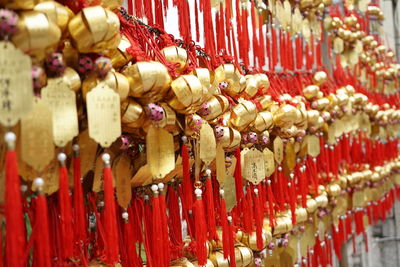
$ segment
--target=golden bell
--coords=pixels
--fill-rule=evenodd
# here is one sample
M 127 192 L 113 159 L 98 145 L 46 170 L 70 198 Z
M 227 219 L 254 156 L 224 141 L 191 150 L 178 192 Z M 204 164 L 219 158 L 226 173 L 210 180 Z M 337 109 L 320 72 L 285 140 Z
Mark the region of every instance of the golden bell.
M 140 127 L 141 127 L 143 123 L 145 118 L 145 114 L 143 109 L 141 105 L 136 102 L 133 99 L 129 98 L 127 100 L 122 102 L 121 105 L 121 123 L 127 125 L 125 126 L 133 128 Z
M 247 75 L 245 76 L 246 80 L 246 86 L 244 90 L 245 95 L 250 98 L 256 95 L 258 91 L 259 86 L 259 82 L 258 81 L 254 75 Z
M 188 57 L 187 52 L 186 50 L 180 47 L 174 46 L 170 46 L 162 49 L 161 52 L 165 57 L 168 62 L 171 63 L 177 64 L 177 66 L 176 71 L 180 73 L 186 68 L 187 64 Z
M 230 121 L 232 125 L 239 129 L 242 129 L 246 127 L 256 118 L 257 114 L 257 109 L 254 103 L 250 101 L 244 100 L 242 100 L 242 101 L 232 108 L 230 119 Z
M 101 0 L 101 6 L 104 6 L 102 7 L 107 8 L 111 10 L 115 10 L 119 9 L 122 5 L 123 4 L 123 0 Z
M 308 214 L 306 209 L 304 208 L 296 208 L 296 219 L 297 223 L 301 223 L 306 221 L 308 217 Z
M 320 86 L 324 83 L 325 83 L 327 79 L 327 75 L 326 72 L 322 71 L 319 71 L 315 73 L 313 77 L 313 81 L 316 85 Z
M 63 80 L 67 83 L 70 89 L 76 92 L 81 88 L 81 80 L 79 75 L 73 68 L 67 67 L 64 72 L 62 76 Z
M 70 20 L 73 16 L 74 15 L 72 11 L 66 6 L 64 6 L 56 2 L 50 1 L 45 1 L 47 2 L 42 2 L 38 4 L 34 7 L 34 10 L 46 14 L 47 17 L 60 28 L 61 32 L 63 33 L 66 31 L 68 24 Z
M 276 126 L 284 128 L 290 128 L 294 123 L 298 121 L 301 116 L 300 112 L 293 106 L 288 104 L 285 104 L 281 105 L 277 112 L 274 113 L 274 118 L 273 116 L 274 123 Z
M 230 265 L 228 259 L 225 259 L 223 253 L 219 251 L 216 251 L 210 255 L 210 259 L 212 262 L 214 266 L 219 267 L 229 267 Z
M 130 90 L 129 95 L 138 98 L 138 102 L 145 103 L 158 102 L 162 100 L 171 83 L 171 78 L 166 67 L 162 64 L 158 62 L 152 61 L 141 61 L 126 68 L 123 73 L 127 78 L 129 82 Z
M 17 26 L 17 33 L 12 37 L 12 41 L 16 46 L 18 48 L 34 57 L 35 60 L 41 60 L 45 58 L 47 50 L 45 49 L 55 48 L 59 41 L 61 37 L 61 32 L 60 28 L 43 13 L 35 11 L 25 11 L 20 13 L 20 14 Z
M 250 248 L 242 246 L 239 246 L 234 249 L 237 250 L 238 250 L 240 254 L 241 258 L 242 265 L 240 265 L 245 267 L 250 265 L 253 261 L 253 252 Z M 238 264 L 237 266 L 239 266 Z
M 271 96 L 269 95 L 262 95 L 264 96 L 260 96 L 256 98 L 257 100 L 260 104 L 262 109 L 264 110 L 269 108 L 270 107 L 274 104 L 274 101 L 273 101 Z
M 310 100 L 315 97 L 316 97 L 319 91 L 319 86 L 315 85 L 310 85 L 306 87 L 303 90 L 304 97 L 308 100 Z M 315 75 L 314 76 L 315 78 Z
M 252 130 L 256 131 L 256 132 L 260 133 L 268 129 L 272 128 L 273 124 L 273 117 L 271 112 L 265 111 L 263 111 L 258 113 L 256 118 L 252 124 L 251 126 Z
M 195 267 L 195 265 L 187 259 L 185 258 L 181 258 L 177 260 L 176 260 L 171 263 L 171 267 Z
M 239 146 L 241 141 L 241 136 L 240 132 L 230 127 L 222 127 L 223 129 L 223 135 L 220 139 L 219 141 L 225 151 L 232 150 L 233 150 Z
M 86 94 L 100 83 L 102 82 L 106 83 L 109 87 L 118 93 L 120 97 L 121 102 L 122 101 L 126 99 L 129 93 L 129 83 L 127 78 L 122 74 L 114 71 L 110 71 L 106 76 L 104 79 L 100 79 L 94 72 L 90 75 L 83 81 L 82 86 L 82 94 L 84 99 L 86 100 Z
M 309 214 L 315 212 L 318 207 L 316 200 L 315 200 L 311 198 L 307 200 L 307 207 L 306 209 Z
M 118 46 L 116 49 L 112 49 L 108 51 L 107 56 L 108 57 L 109 57 L 114 68 L 119 68 L 125 66 L 132 58 L 132 57 L 126 50 L 131 47 L 131 44 L 127 38 L 123 35 Z
M 328 203 L 328 199 L 326 195 L 322 194 L 322 195 L 317 196 L 315 199 L 316 202 L 318 207 L 323 207 L 321 208 L 327 207 Z
M 249 248 L 254 251 L 260 251 L 260 249 L 258 249 L 257 242 L 257 237 L 256 232 L 252 232 L 252 233 L 248 235 L 248 240 Z M 271 232 L 264 229 L 262 229 L 262 236 L 263 250 L 267 245 L 272 239 L 272 235 Z
M 216 87 L 221 82 L 227 82 L 228 84 L 227 88 L 225 89 L 224 89 L 227 94 L 231 96 L 235 96 L 239 94 L 244 90 L 245 86 L 245 81 L 244 77 L 240 74 L 239 70 L 232 64 L 224 64 L 215 69 L 214 74 L 214 83 Z
M 196 112 L 202 103 L 198 103 L 202 99 L 203 93 L 203 89 L 202 85 L 200 81 L 196 76 L 192 75 L 183 75 L 171 82 L 171 93 L 169 97 L 168 104 L 178 112 L 186 114 Z
M 222 114 L 227 110 L 229 106 L 229 102 L 227 98 L 225 96 L 219 95 L 214 95 L 216 96 L 212 96 L 209 100 L 204 103 L 203 103 L 202 107 L 198 110 L 198 114 L 208 121 L 212 120 L 216 118 Z
M 33 9 L 36 4 L 46 1 L 47 0 L 0 0 L 0 5 L 5 6 L 10 9 L 23 10 L 29 10 Z
M 74 45 L 81 53 L 104 53 L 105 50 L 117 48 L 121 38 L 119 33 L 120 27 L 118 16 L 111 11 L 100 6 L 94 6 L 90 7 L 86 7 L 79 13 L 72 18 L 68 26 L 69 31 Z

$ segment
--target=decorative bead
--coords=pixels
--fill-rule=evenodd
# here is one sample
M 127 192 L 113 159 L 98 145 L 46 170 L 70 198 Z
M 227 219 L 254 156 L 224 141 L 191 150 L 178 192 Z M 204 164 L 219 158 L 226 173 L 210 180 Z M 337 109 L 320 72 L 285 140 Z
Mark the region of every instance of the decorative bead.
M 187 143 L 187 136 L 182 136 L 181 138 L 183 143 Z
M 31 72 L 33 88 L 37 90 L 45 86 L 46 84 L 47 79 L 46 72 L 41 67 L 33 65 L 32 68 Z
M 127 213 L 126 211 L 122 213 L 122 217 L 124 220 L 128 220 L 129 216 L 128 211 Z
M 7 38 L 14 34 L 17 31 L 18 15 L 14 12 L 10 10 L 6 9 L 0 9 L 0 35 L 2 39 Z
M 220 189 L 219 192 L 222 197 L 224 196 L 224 189 Z
M 100 57 L 96 59 L 94 65 L 97 73 L 100 78 L 104 78 L 112 68 L 111 60 L 109 58 L 105 57 Z
M 59 162 L 64 163 L 67 157 L 65 153 L 59 153 L 57 157 L 58 161 L 61 161 Z
M 20 190 L 24 193 L 28 190 L 28 186 L 24 184 L 23 183 L 20 187 Z
M 47 70 L 54 76 L 59 76 L 64 73 L 65 69 L 66 69 L 66 65 L 64 61 L 63 55 L 62 53 L 54 52 L 50 54 L 50 55 L 47 59 L 46 57 L 46 62 L 45 62 Z
M 4 139 L 7 144 L 14 144 L 16 140 L 16 136 L 15 133 L 11 132 L 7 132 L 4 136 Z
M 33 183 L 34 187 L 39 188 L 39 189 L 43 187 L 44 185 L 44 179 L 40 177 L 38 177 L 34 179 Z
M 211 176 L 211 170 L 210 169 L 206 169 L 205 173 L 206 173 L 207 176 Z
M 197 196 L 201 196 L 202 194 L 202 190 L 198 188 L 196 189 L 195 190 L 195 195 Z
M 153 103 L 151 103 L 147 105 L 148 109 L 147 108 L 149 119 L 155 121 L 159 121 L 163 120 L 165 116 L 164 111 L 164 109 L 160 106 Z
M 219 89 L 224 90 L 226 90 L 227 89 L 229 84 L 226 82 L 220 82 L 219 85 Z
M 158 186 L 159 190 L 161 190 L 161 192 L 164 188 L 164 183 L 159 183 Z
M 224 128 L 220 126 L 215 126 L 215 134 L 217 139 L 222 138 L 224 134 Z
M 100 201 L 98 204 L 98 205 L 101 209 L 102 206 L 103 208 L 105 204 L 104 201 Z
M 78 72 L 82 75 L 85 75 L 94 70 L 94 64 L 92 59 L 88 56 L 82 56 L 84 57 L 80 57 L 78 63 L 78 69 L 77 67 Z
M 77 144 L 74 144 L 72 147 L 72 148 L 74 152 L 78 152 L 80 148 L 81 147 Z
M 210 114 L 211 113 L 210 109 L 210 105 L 208 103 L 204 103 L 198 111 L 197 113 L 202 116 L 206 116 Z
M 102 155 L 102 159 L 104 163 L 106 163 L 110 161 L 110 155 L 107 153 L 105 153 Z
M 275 243 L 273 242 L 269 242 L 268 246 L 267 246 L 269 250 L 271 250 L 275 249 Z
M 155 184 L 154 183 L 151 187 L 151 189 L 154 193 L 158 191 L 158 186 Z

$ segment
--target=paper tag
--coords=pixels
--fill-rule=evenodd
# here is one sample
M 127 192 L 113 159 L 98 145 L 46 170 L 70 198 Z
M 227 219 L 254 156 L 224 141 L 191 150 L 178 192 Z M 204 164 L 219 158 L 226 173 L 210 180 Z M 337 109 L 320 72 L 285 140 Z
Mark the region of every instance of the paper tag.
M 53 138 L 55 145 L 59 147 L 63 147 L 76 136 L 78 135 L 78 121 L 76 103 L 76 98 L 75 93 L 71 90 L 69 88 L 62 78 L 58 79 L 52 79 L 48 81 L 48 85 L 41 90 L 42 99 L 47 102 L 52 111 L 53 133 Z
M 120 99 L 118 94 L 104 83 L 100 83 L 92 90 L 87 95 L 86 100 L 88 119 L 89 136 L 97 142 L 103 147 L 109 147 L 121 134 L 120 104 Z
M 265 174 L 266 177 L 270 177 L 274 172 L 275 170 L 275 166 L 274 153 L 270 150 L 267 148 L 266 147 L 263 151 L 264 158 Z
M 275 159 L 279 166 L 282 163 L 283 159 L 283 143 L 282 139 L 278 136 L 277 136 L 274 141 L 273 144 L 274 155 Z
M 244 160 L 243 158 L 244 164 L 243 173 L 244 178 L 250 182 L 256 185 L 260 183 L 261 181 L 265 179 L 265 173 L 264 156 L 262 152 L 258 150 L 253 148 L 254 149 L 250 149 L 244 156 Z
M 33 92 L 31 70 L 32 69 L 31 62 L 31 58 L 18 49 L 17 50 L 11 42 L 0 41 L 0 124 L 6 127 L 12 127 L 27 113 L 32 110 L 33 102 Z
M 164 177 L 175 168 L 175 163 L 174 144 L 173 137 L 170 133 L 163 129 L 151 126 L 148 131 L 146 138 L 147 163 L 149 166 L 153 178 L 160 179 Z
M 225 156 L 225 152 L 223 148 L 222 149 L 222 145 L 218 144 L 216 151 L 216 171 L 217 179 L 220 184 L 224 184 L 224 183 L 226 176 Z
M 203 124 L 200 130 L 200 159 L 207 165 L 208 165 L 215 159 L 216 155 L 216 142 L 215 138 L 214 131 L 211 126 L 207 123 L 203 123 Z
M 52 113 L 46 102 L 39 98 L 35 98 L 32 111 L 21 119 L 21 156 L 22 160 L 38 172 L 42 171 L 50 162 L 53 158 L 55 153 L 54 150 L 52 127 Z

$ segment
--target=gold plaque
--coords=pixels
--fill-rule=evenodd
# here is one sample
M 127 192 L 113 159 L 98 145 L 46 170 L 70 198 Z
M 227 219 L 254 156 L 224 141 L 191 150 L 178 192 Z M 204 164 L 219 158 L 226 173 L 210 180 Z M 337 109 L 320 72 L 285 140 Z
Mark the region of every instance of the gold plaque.
M 275 159 L 279 166 L 282 163 L 283 159 L 283 143 L 282 139 L 278 136 L 277 136 L 274 141 L 273 144 L 274 155 Z
M 130 159 L 127 155 L 123 154 L 116 159 L 115 159 L 113 168 L 113 172 L 116 184 L 116 192 L 118 204 L 125 209 L 127 209 L 132 197 L 131 183 L 130 179 L 132 176 L 132 168 L 131 164 Z
M 170 172 L 175 168 L 175 162 L 174 145 L 173 136 L 169 132 L 164 129 L 153 126 L 151 126 L 148 131 L 146 139 L 147 163 L 149 166 L 153 178 L 162 179 Z
M 285 153 L 286 155 L 285 159 L 286 165 L 291 172 L 294 168 L 296 164 L 296 155 L 294 150 L 294 146 L 292 143 L 288 142 L 287 143 L 285 147 Z
M 226 177 L 225 155 L 225 152 L 221 144 L 218 144 L 216 151 L 216 169 L 217 179 L 218 181 L 221 185 L 225 183 L 224 182 Z
M 88 120 L 89 136 L 97 142 L 103 147 L 109 147 L 121 134 L 120 102 L 120 98 L 118 94 L 104 83 L 100 83 L 92 90 L 87 95 L 87 106 Z
M 209 124 L 205 122 L 202 126 L 200 130 L 200 157 L 203 162 L 207 165 L 208 165 L 215 159 L 216 155 L 216 142 L 214 132 L 212 128 Z
M 224 191 L 224 196 L 226 203 L 226 207 L 228 212 L 232 212 L 230 211 L 235 207 L 237 203 L 236 194 L 236 188 L 235 181 L 233 176 L 228 175 L 225 179 L 223 187 Z
M 11 42 L 1 41 L 0 44 L 0 124 L 6 127 L 12 127 L 26 114 L 32 109 L 33 101 L 33 92 L 31 70 L 31 58 L 15 47 Z
M 42 171 L 50 162 L 53 158 L 55 153 L 54 150 L 52 127 L 52 112 L 48 105 L 44 100 L 37 98 L 34 99 L 33 109 L 25 116 L 21 120 L 21 155 L 22 161 L 26 163 L 38 172 Z
M 53 139 L 55 145 L 59 147 L 63 147 L 76 136 L 77 136 L 79 131 L 78 126 L 78 121 L 76 103 L 76 97 L 74 92 L 70 90 L 68 84 L 61 78 L 57 79 L 52 79 L 48 81 L 48 85 L 41 90 L 42 99 L 47 102 L 52 111 Z
M 265 179 L 265 173 L 264 156 L 262 152 L 254 148 L 252 148 L 245 154 L 243 159 L 244 165 L 242 166 L 246 166 L 242 169 L 243 175 L 243 177 L 250 182 L 256 185 L 260 183 L 261 181 Z
M 317 157 L 320 153 L 320 141 L 318 137 L 314 135 L 309 135 L 305 138 L 307 138 L 307 153 L 312 157 Z
M 275 164 L 274 153 L 270 150 L 267 148 L 266 147 L 263 151 L 264 158 L 265 174 L 266 177 L 269 177 L 274 173 L 275 169 Z

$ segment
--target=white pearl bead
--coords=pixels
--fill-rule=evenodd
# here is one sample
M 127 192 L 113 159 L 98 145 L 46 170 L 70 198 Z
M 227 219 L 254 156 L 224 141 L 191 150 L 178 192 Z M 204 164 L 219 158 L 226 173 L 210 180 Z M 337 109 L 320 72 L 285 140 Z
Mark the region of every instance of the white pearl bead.
M 210 169 L 206 169 L 205 173 L 209 176 L 211 175 L 211 170 Z
M 12 132 L 7 132 L 4 137 L 5 142 L 8 143 L 14 143 L 16 140 L 16 135 Z
M 220 195 L 222 195 L 223 197 L 224 193 L 224 189 L 220 189 L 219 191 Z
M 280 165 L 278 168 L 278 171 L 282 171 L 282 167 Z
M 195 195 L 197 196 L 201 196 L 202 194 L 202 190 L 198 188 L 196 189 L 195 190 Z
M 108 153 L 104 153 L 102 156 L 103 163 L 104 162 L 108 162 L 110 159 L 110 155 Z
M 187 141 L 187 136 L 182 136 L 182 138 L 181 138 L 184 143 L 188 142 Z
M 227 219 L 230 223 L 232 220 L 232 216 L 228 216 Z
M 80 146 L 78 144 L 74 144 L 72 147 L 73 151 L 77 152 L 78 150 L 79 152 Z
M 257 188 L 255 188 L 254 191 L 255 194 L 259 194 L 257 193 L 259 192 Z
M 33 184 L 36 188 L 40 188 L 44 186 L 44 182 L 43 178 L 38 177 L 34 179 Z
M 104 201 L 100 201 L 98 204 L 99 207 L 104 207 L 105 203 L 104 205 Z
M 293 174 L 295 173 L 290 173 L 290 178 L 292 178 L 293 179 L 295 175 Z
M 127 213 L 126 211 L 122 213 L 122 218 L 126 220 L 130 217 L 129 216 L 128 211 Z
M 26 192 L 28 190 L 28 186 L 24 184 L 20 186 L 20 190 L 23 192 Z
M 57 157 L 58 159 L 58 161 L 62 162 L 66 162 L 65 161 L 67 157 L 65 153 L 59 153 Z
M 158 186 L 155 184 L 154 183 L 151 187 L 151 190 L 154 192 L 158 191 Z
M 159 189 L 162 190 L 164 189 L 164 183 L 159 183 L 158 186 Z

